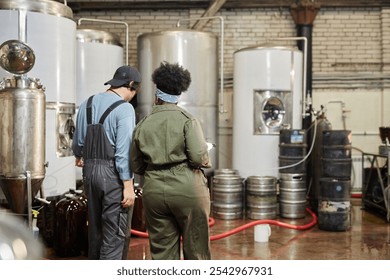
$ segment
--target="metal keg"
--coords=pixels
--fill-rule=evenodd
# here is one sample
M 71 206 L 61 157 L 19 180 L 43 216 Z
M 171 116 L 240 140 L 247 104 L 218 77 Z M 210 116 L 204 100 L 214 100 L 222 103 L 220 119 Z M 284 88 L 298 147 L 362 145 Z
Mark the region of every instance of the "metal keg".
M 323 130 L 322 163 L 322 177 L 338 178 L 349 179 L 351 175 L 352 162 L 351 155 L 351 140 L 352 136 L 351 131 L 347 130 Z
M 213 176 L 213 183 L 212 194 L 213 198 L 212 209 L 212 213 L 214 218 L 229 220 L 232 219 L 239 219 L 243 217 L 243 178 L 238 175 L 231 175 L 224 174 L 220 175 Z
M 229 169 L 226 168 L 222 169 L 217 169 L 214 171 L 214 175 L 239 175 L 238 170 L 234 169 Z
M 212 177 L 216 176 L 217 175 L 239 175 L 238 171 L 235 169 L 221 168 L 223 169 L 218 169 L 214 170 Z M 213 195 L 213 180 L 211 177 L 210 181 L 208 178 L 209 189 L 210 191 L 210 195 L 211 205 L 213 205 L 214 196 Z
M 306 162 L 303 161 L 307 153 L 307 138 L 305 130 L 289 129 L 280 130 L 279 139 L 279 159 L 280 173 L 294 174 L 306 172 Z
M 276 177 L 270 176 L 249 176 L 246 181 L 246 216 L 250 219 L 271 219 L 276 218 L 277 214 L 277 193 L 276 184 L 277 180 Z
M 280 212 L 280 216 L 284 218 L 305 218 L 306 200 L 306 191 L 307 193 L 306 184 L 306 174 L 280 174 L 280 185 L 279 189 L 280 191 L 279 200 Z
M 351 204 L 350 200 L 351 194 L 351 180 L 341 180 L 333 178 L 320 178 L 320 191 L 318 211 L 318 226 L 320 230 L 337 231 L 347 231 L 351 226 Z

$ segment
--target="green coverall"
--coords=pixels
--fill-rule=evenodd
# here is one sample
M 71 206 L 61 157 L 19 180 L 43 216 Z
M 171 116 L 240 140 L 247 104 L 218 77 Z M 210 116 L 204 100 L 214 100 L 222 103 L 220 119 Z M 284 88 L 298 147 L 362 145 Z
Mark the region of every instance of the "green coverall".
M 132 169 L 136 174 L 144 175 L 143 200 L 152 259 L 169 260 L 180 259 L 181 237 L 182 239 L 184 259 L 197 259 L 206 260 L 211 258 L 208 221 L 210 212 L 210 196 L 207 184 L 207 180 L 200 168 L 205 167 L 211 167 L 205 139 L 199 122 L 187 112 L 174 104 L 166 104 L 162 105 L 154 105 L 151 114 L 139 122 L 134 131 L 131 152 L 131 161 Z

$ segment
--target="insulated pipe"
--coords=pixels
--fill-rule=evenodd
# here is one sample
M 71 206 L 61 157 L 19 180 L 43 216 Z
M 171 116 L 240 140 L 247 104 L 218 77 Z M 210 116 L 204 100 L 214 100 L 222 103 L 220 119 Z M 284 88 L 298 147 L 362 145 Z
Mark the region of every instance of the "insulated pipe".
M 225 113 L 227 112 L 224 107 L 224 93 L 223 95 L 224 89 L 224 73 L 223 75 L 224 67 L 224 21 L 223 17 L 201 17 L 199 18 L 195 18 L 181 19 L 177 21 L 176 27 L 180 27 L 180 21 L 204 20 L 217 19 L 219 19 L 221 23 L 220 30 L 220 82 L 220 97 L 219 112 L 221 113 Z
M 119 24 L 125 25 L 126 33 L 126 64 L 128 64 L 128 43 L 129 38 L 128 29 L 128 25 L 126 22 L 118 21 L 106 20 L 98 19 L 80 18 L 78 21 L 78 25 L 80 25 L 82 21 L 100 22 L 108 23 Z
M 263 224 L 271 224 L 291 229 L 300 230 L 305 230 L 310 228 L 314 226 L 317 222 L 317 218 L 314 212 L 313 212 L 308 208 L 305 209 L 310 213 L 312 217 L 312 221 L 309 223 L 305 225 L 293 225 L 275 220 L 266 220 L 268 219 L 254 221 L 238 227 L 223 233 L 211 236 L 210 237 L 210 241 L 213 241 L 221 239 L 237 233 L 241 231 L 245 230 L 256 225 Z M 136 230 L 131 229 L 131 233 L 140 237 L 143 237 L 148 238 L 149 236 L 147 232 L 136 231 Z M 209 226 L 215 225 L 214 224 L 215 220 L 211 218 L 209 220 Z

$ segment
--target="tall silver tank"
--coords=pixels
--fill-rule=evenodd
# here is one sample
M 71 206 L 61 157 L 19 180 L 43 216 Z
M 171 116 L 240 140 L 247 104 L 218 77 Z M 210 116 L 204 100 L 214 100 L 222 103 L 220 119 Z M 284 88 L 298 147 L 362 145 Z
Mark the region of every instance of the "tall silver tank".
M 76 60 L 76 23 L 73 19 L 73 12 L 68 6 L 58 1 L 44 0 L 0 0 L 0 24 L 2 32 L 0 32 L 0 42 L 17 39 L 27 43 L 34 51 L 36 58 L 35 66 L 29 73 L 29 77 L 39 77 L 45 87 L 46 101 L 46 154 L 48 165 L 42 186 L 43 192 L 46 197 L 59 195 L 75 187 L 76 183 L 73 153 L 71 149 L 71 141 L 73 126 L 73 120 L 75 116 L 76 86 L 75 64 Z M 10 74 L 0 69 L 0 78 L 7 78 Z
M 31 182 L 31 194 L 33 198 L 36 195 L 40 188 L 45 175 L 45 96 L 43 88 L 39 80 L 34 78 L 29 78 L 23 74 L 28 71 L 34 63 L 35 59 L 33 53 L 27 46 L 16 40 L 11 40 L 4 43 L 0 46 L 1 66 L 7 70 L 17 75 L 2 80 L 0 89 L 0 184 L 11 208 L 15 213 L 23 214 L 27 211 L 28 186 Z M 31 60 L 31 64 L 25 63 Z M 21 68 L 27 67 L 25 71 Z
M 78 29 L 76 33 L 77 44 L 76 83 L 76 98 L 77 100 L 76 105 L 78 106 L 91 95 L 101 92 L 105 90 L 104 82 L 110 80 L 113 74 L 117 68 L 123 65 L 123 48 L 118 35 L 106 31 L 89 29 Z
M 107 86 L 104 86 L 104 82 L 110 80 L 117 68 L 123 65 L 123 48 L 118 35 L 106 31 L 90 29 L 78 29 L 76 33 L 77 46 L 76 57 L 76 109 L 85 100 L 90 96 L 106 90 Z M 82 168 L 76 167 L 76 180 L 82 180 Z
M 303 53 L 297 49 L 267 43 L 262 45 L 244 48 L 234 52 L 234 67 L 233 120 L 233 152 L 232 156 L 233 168 L 238 170 L 243 177 L 256 176 L 266 176 L 279 177 L 279 164 L 278 160 L 279 150 L 279 134 L 281 129 L 301 129 L 302 121 Z
M 190 71 L 192 80 L 188 91 L 183 93 L 178 104 L 197 118 L 201 123 L 206 140 L 211 143 L 217 144 L 218 96 L 218 41 L 217 36 L 212 33 L 181 29 L 178 28 L 169 30 L 142 34 L 137 39 L 137 45 L 139 69 L 142 76 L 142 92 L 138 96 L 138 105 L 136 111 L 139 119 L 151 112 L 152 107 L 154 100 L 156 87 L 152 81 L 151 76 L 154 70 L 164 61 L 179 64 Z M 213 167 L 207 173 L 218 166 L 217 149 L 214 149 L 209 152 Z

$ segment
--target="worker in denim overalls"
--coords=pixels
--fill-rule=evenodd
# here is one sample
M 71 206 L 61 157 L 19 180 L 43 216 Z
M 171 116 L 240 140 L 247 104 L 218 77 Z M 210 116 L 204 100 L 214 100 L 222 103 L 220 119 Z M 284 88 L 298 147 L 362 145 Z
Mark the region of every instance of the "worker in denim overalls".
M 131 137 L 135 124 L 135 114 L 133 106 L 128 103 L 135 95 L 141 81 L 141 77 L 137 69 L 129 66 L 123 66 L 118 68 L 111 80 L 104 84 L 111 86 L 107 91 L 90 97 L 80 105 L 77 117 L 76 129 L 73 141 L 72 148 L 76 158 L 76 165 L 83 168 L 83 178 L 85 191 L 88 199 L 88 232 L 89 246 L 88 255 L 89 259 L 125 259 L 127 255 L 128 243 L 130 236 L 130 225 L 133 205 L 135 197 L 133 185 L 133 174 L 130 167 L 129 153 L 131 142 Z

